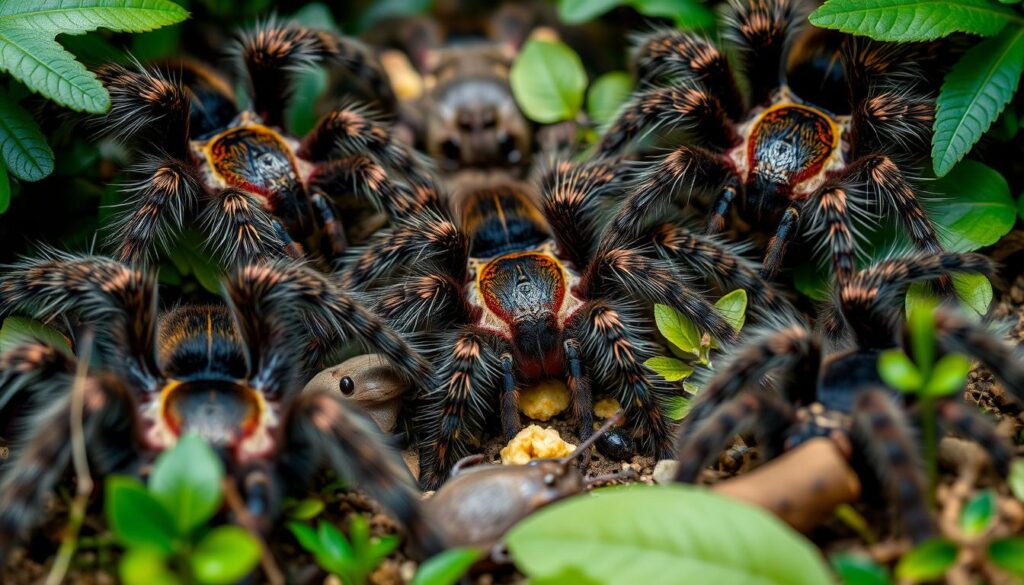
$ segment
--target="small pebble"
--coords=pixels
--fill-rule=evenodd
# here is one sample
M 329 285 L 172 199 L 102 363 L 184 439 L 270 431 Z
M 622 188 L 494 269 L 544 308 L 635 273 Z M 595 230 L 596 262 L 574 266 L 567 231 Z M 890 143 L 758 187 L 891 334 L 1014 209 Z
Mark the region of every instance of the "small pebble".
M 612 460 L 623 461 L 631 459 L 634 451 L 634 447 L 632 438 L 627 431 L 621 428 L 613 428 L 600 437 L 597 441 L 596 445 L 598 452 Z
M 662 460 L 659 460 L 655 466 L 653 473 L 653 479 L 655 483 L 662 485 L 668 485 L 672 483 L 678 467 L 678 462 L 670 459 L 666 459 Z

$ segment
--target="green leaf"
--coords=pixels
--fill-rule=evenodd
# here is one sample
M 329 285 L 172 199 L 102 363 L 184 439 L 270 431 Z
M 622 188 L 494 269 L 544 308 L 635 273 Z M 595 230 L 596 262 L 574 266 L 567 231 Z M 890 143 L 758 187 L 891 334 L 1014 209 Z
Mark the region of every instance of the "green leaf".
M 683 396 L 671 396 L 666 407 L 666 414 L 673 420 L 682 420 L 689 413 L 691 406 L 691 401 Z
M 985 275 L 979 274 L 953 274 L 952 278 L 954 289 L 963 306 L 979 317 L 985 315 L 993 298 L 993 291 L 991 283 Z M 914 283 L 909 286 L 905 301 L 905 310 L 908 315 L 914 307 L 927 303 L 934 307 L 935 295 L 927 283 Z
M 934 313 L 937 307 L 937 303 L 933 305 L 919 304 L 912 308 L 907 318 L 907 327 L 909 334 L 909 344 L 910 354 L 922 378 L 926 380 L 930 378 L 935 363 L 936 349 L 936 339 Z
M 832 565 L 844 585 L 890 585 L 891 581 L 886 569 L 867 557 L 849 553 L 840 553 L 831 558 Z
M 895 570 L 896 577 L 901 580 L 924 581 L 933 581 L 943 576 L 948 568 L 954 563 L 958 553 L 957 545 L 945 539 L 937 538 L 923 542 L 900 559 Z
M 941 397 L 956 393 L 964 387 L 971 364 L 970 360 L 959 354 L 946 354 L 936 363 L 930 377 L 925 385 L 923 394 L 932 397 Z
M 481 551 L 475 548 L 467 547 L 449 549 L 432 557 L 425 562 L 421 564 L 414 577 L 411 585 L 454 585 L 481 556 Z
M 901 349 L 884 350 L 879 357 L 879 372 L 883 381 L 891 387 L 905 393 L 915 393 L 920 389 L 923 383 L 923 377 L 915 365 Z
M 587 76 L 579 56 L 566 44 L 556 41 L 530 39 L 514 62 L 510 72 L 510 84 L 517 101 L 527 117 L 539 123 L 548 124 L 573 119 L 581 109 L 587 82 Z
M 643 363 L 645 365 L 666 380 L 670 382 L 675 382 L 683 379 L 689 376 L 694 372 L 694 368 L 681 360 L 670 357 L 658 356 L 650 358 Z
M 1024 537 L 1013 537 L 994 541 L 989 546 L 988 551 L 988 555 L 992 562 L 1002 569 L 1010 573 L 1019 578 L 1024 578 Z
M 1019 501 L 1024 501 L 1024 459 L 1016 459 L 1012 463 L 1007 481 L 1011 492 Z
M 178 245 L 172 247 L 168 251 L 168 257 L 174 264 L 179 273 L 186 275 L 191 274 L 206 291 L 219 295 L 220 290 L 220 279 L 221 273 L 216 264 L 204 250 L 201 236 L 193 230 L 186 230 L 178 239 Z
M 541 510 L 513 527 L 506 539 L 516 566 L 532 580 L 549 578 L 575 568 L 597 583 L 643 583 L 647 585 L 673 584 L 697 574 L 701 583 L 816 585 L 833 582 L 822 558 L 814 545 L 764 510 L 691 486 L 633 486 L 604 489 L 599 495 L 572 498 Z
M 808 261 L 797 265 L 793 271 L 793 285 L 800 293 L 815 301 L 826 301 L 829 299 L 830 287 L 830 277 L 829 270 L 820 266 L 816 262 Z
M 161 501 L 173 517 L 180 532 L 185 535 L 207 522 L 220 507 L 222 494 L 221 485 L 224 475 L 223 464 L 210 447 L 198 436 L 187 434 L 179 439 L 174 448 L 165 452 L 158 457 L 149 480 L 150 491 Z
M 956 32 L 963 32 L 989 36 L 996 34 L 1011 20 L 1020 20 L 1012 9 L 999 6 L 987 0 L 829 0 L 810 15 L 809 21 L 817 26 L 887 41 L 927 41 L 947 36 Z
M 1006 179 L 997 171 L 979 162 L 968 160 L 956 166 L 948 175 L 935 181 L 929 188 L 940 196 L 939 200 L 928 206 L 929 215 L 934 223 L 943 227 L 939 235 L 944 247 L 954 251 L 967 252 L 995 243 L 1012 228 L 1016 219 L 1014 205 Z
M 320 539 L 315 530 L 308 525 L 296 522 L 289 522 L 288 527 L 303 548 L 315 556 L 319 556 L 324 554 L 324 550 L 320 542 Z
M 630 3 L 642 16 L 668 18 L 674 20 L 677 26 L 684 29 L 710 29 L 714 27 L 715 21 L 715 13 L 701 0 L 634 0 Z
M 308 498 L 298 502 L 290 512 L 289 516 L 294 519 L 307 521 L 312 519 L 319 515 L 324 510 L 325 506 L 323 500 L 315 498 Z
M 1024 67 L 1024 26 L 1011 26 L 996 36 L 982 41 L 966 52 L 947 74 L 936 103 L 932 155 L 935 173 L 940 176 L 945 175 L 972 147 L 989 128 L 1012 98 L 1017 89 Z
M 996 496 L 992 490 L 984 490 L 973 497 L 962 509 L 960 517 L 960 526 L 965 535 L 969 537 L 977 537 L 984 533 L 992 523 L 996 512 Z
M 597 78 L 590 86 L 587 96 L 587 111 L 592 121 L 599 126 L 606 125 L 612 121 L 623 103 L 628 100 L 633 86 L 632 79 L 629 74 L 623 71 L 612 71 Z
M 0 2 L 0 70 L 6 71 L 30 89 L 72 109 L 98 113 L 105 112 L 110 103 L 109 96 L 94 74 L 89 71 L 53 38 L 58 34 L 81 34 L 101 27 L 120 32 L 142 32 L 184 20 L 189 13 L 169 0 L 39 0 L 31 2 Z
M 3 161 L 0 161 L 0 215 L 4 214 L 9 208 L 11 197 L 11 186 L 10 184 L 6 166 Z
M 52 173 L 54 166 L 54 155 L 41 130 L 29 114 L 15 101 L 4 92 L 0 90 L 0 154 L 13 175 L 25 181 L 37 181 Z
M 174 548 L 174 542 L 178 535 L 173 520 L 161 503 L 148 492 L 143 484 L 134 478 L 126 476 L 112 475 L 105 482 L 105 509 L 108 523 L 118 539 L 128 547 L 148 547 L 164 554 L 170 554 Z
M 725 319 L 733 328 L 737 333 L 741 330 L 745 322 L 745 312 L 747 307 L 748 299 L 746 291 L 742 289 L 738 289 L 730 292 L 719 299 L 715 303 L 715 307 L 719 309 Z
M 593 19 L 607 12 L 613 8 L 626 3 L 624 0 L 558 0 L 558 5 L 557 7 L 559 19 L 563 22 L 570 24 L 580 24 Z
M 260 559 L 261 551 L 259 543 L 243 528 L 236 526 L 221 526 L 208 533 L 196 546 L 189 557 L 193 573 L 200 583 L 211 585 L 226 585 L 238 582 L 255 568 Z
M 119 564 L 119 575 L 122 582 L 126 585 L 177 585 L 180 581 L 169 569 L 164 555 L 154 549 L 144 547 L 140 548 L 132 548 L 126 551 Z
M 696 326 L 688 319 L 672 307 L 660 304 L 655 304 L 655 313 L 656 325 L 663 336 L 679 350 L 696 356 L 700 355 L 702 336 Z
M 0 332 L 0 353 L 5 352 L 14 346 L 25 342 L 40 341 L 60 349 L 70 354 L 72 353 L 68 340 L 57 330 L 37 320 L 25 317 L 14 316 L 4 319 Z
M 350 544 L 341 531 L 329 522 L 325 521 L 321 521 L 318 526 L 318 536 L 320 544 L 325 556 L 337 560 L 352 560 L 356 558 L 353 550 Z

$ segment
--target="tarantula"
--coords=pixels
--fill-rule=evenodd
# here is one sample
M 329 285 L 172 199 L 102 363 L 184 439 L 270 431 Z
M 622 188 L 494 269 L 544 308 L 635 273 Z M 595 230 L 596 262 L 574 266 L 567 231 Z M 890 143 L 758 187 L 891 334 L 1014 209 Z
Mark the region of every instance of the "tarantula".
M 577 165 L 566 162 L 554 164 L 540 181 L 540 205 L 528 184 L 486 176 L 480 185 L 466 185 L 451 201 L 462 212 L 459 224 L 443 205 L 400 221 L 392 232 L 381 234 L 344 270 L 347 285 L 367 289 L 378 312 L 401 330 L 427 332 L 436 343 L 437 381 L 420 397 L 416 425 L 421 447 L 421 485 L 436 488 L 452 466 L 481 435 L 496 411 L 500 411 L 501 427 L 509 439 L 519 430 L 518 391 L 524 385 L 548 378 L 562 378 L 571 392 L 573 409 L 582 439 L 592 434 L 592 384 L 618 399 L 625 409 L 626 422 L 643 440 L 648 451 L 664 455 L 671 451 L 667 418 L 661 403 L 669 388 L 642 365 L 656 351 L 636 300 L 672 305 L 720 341 L 731 342 L 737 335 L 711 303 L 684 283 L 688 269 L 727 290 L 744 287 L 753 297 L 752 304 L 778 311 L 787 310 L 787 302 L 758 275 L 757 268 L 717 238 L 695 235 L 667 220 L 644 236 L 598 247 L 600 232 L 598 213 L 602 191 L 614 188 L 624 167 L 604 160 Z
M 135 68 L 107 64 L 97 74 L 110 90 L 113 105 L 101 125 L 120 138 L 135 137 L 142 152 L 141 180 L 131 186 L 132 194 L 112 233 L 118 259 L 135 262 L 151 256 L 155 242 L 166 243 L 170 231 L 181 228 L 197 203 L 202 210 L 199 222 L 208 243 L 229 262 L 265 257 L 302 256 L 302 241 L 329 259 L 339 256 L 347 246 L 343 217 L 336 213 L 335 197 L 355 187 L 359 196 L 378 202 L 389 198 L 379 183 L 391 171 L 414 173 L 413 156 L 406 147 L 390 140 L 390 132 L 363 107 L 346 107 L 327 113 L 304 139 L 299 140 L 282 133 L 283 117 L 291 93 L 295 71 L 316 64 L 340 64 L 368 83 L 384 103 L 393 107 L 394 98 L 384 73 L 366 48 L 354 40 L 289 24 L 268 23 L 242 36 L 234 48 L 251 104 L 239 114 L 229 82 L 194 61 Z
M 41 258 L 23 261 L 0 278 L 0 313 L 23 311 L 40 318 L 71 315 L 93 331 L 101 366 L 89 369 L 83 385 L 85 433 L 92 474 L 144 473 L 148 462 L 186 433 L 195 433 L 220 453 L 238 485 L 249 512 L 268 530 L 285 491 L 300 488 L 323 466 L 364 488 L 400 520 L 424 549 L 437 549 L 438 540 L 422 515 L 409 471 L 372 423 L 338 395 L 325 392 L 301 392 L 306 370 L 316 366 L 304 354 L 308 337 L 352 338 L 378 348 L 408 380 L 419 380 L 431 374 L 429 365 L 376 316 L 350 298 L 330 278 L 291 260 L 240 265 L 223 281 L 227 305 L 182 305 L 157 315 L 156 276 L 105 257 L 49 252 Z M 45 342 L 19 344 L 0 356 L 0 411 L 17 407 L 21 430 L 18 444 L 0 479 L 0 551 L 5 551 L 34 525 L 46 498 L 65 471 L 71 452 L 71 393 L 76 380 L 76 358 Z
M 785 65 L 789 62 L 791 41 L 805 18 L 797 0 L 734 0 L 722 35 L 737 47 L 739 68 L 736 72 L 723 52 L 700 34 L 661 30 L 642 37 L 633 57 L 639 88 L 604 134 L 597 151 L 606 157 L 621 152 L 631 141 L 659 127 L 685 127 L 696 144 L 678 146 L 648 166 L 613 222 L 619 230 L 633 230 L 639 217 L 678 198 L 686 201 L 691 190 L 713 194 L 705 231 L 710 234 L 723 231 L 731 208 L 745 221 L 772 234 L 764 254 L 762 274 L 771 280 L 778 272 L 788 244 L 802 233 L 829 232 L 836 223 L 850 223 L 851 213 L 871 222 L 878 204 L 891 205 L 917 250 L 934 253 L 942 250 L 934 228 L 899 165 L 927 150 L 934 108 L 933 91 L 922 75 L 924 54 L 921 48 L 870 43 L 850 37 L 844 39 L 840 60 L 847 84 L 852 115 L 836 115 L 795 94 L 787 85 Z M 856 239 L 850 231 L 832 241 L 835 270 L 849 275 L 856 270 Z M 875 194 L 877 202 L 864 201 L 864 191 Z M 747 93 L 740 90 L 739 76 L 746 80 Z M 944 276 L 939 283 L 948 290 L 949 280 Z
M 879 352 L 900 344 L 900 297 L 909 282 L 934 279 L 946 273 L 991 271 L 991 261 L 980 255 L 944 253 L 933 255 L 921 254 L 881 261 L 864 269 L 834 291 L 837 316 L 852 333 L 853 347 L 822 355 L 823 340 L 801 324 L 787 324 L 753 337 L 722 364 L 696 399 L 679 432 L 677 480 L 691 483 L 735 434 L 753 430 L 766 461 L 814 437 L 830 437 L 852 450 L 854 466 L 865 476 L 880 481 L 885 493 L 898 507 L 907 533 L 917 542 L 932 535 L 934 527 L 927 507 L 926 484 L 921 472 L 920 453 L 904 411 L 915 414 L 914 405 L 887 388 L 878 373 Z M 1024 400 L 1024 367 L 1014 348 L 981 325 L 964 318 L 947 306 L 935 311 L 938 344 L 941 350 L 963 352 L 981 361 L 1019 398 Z M 980 443 L 990 455 L 998 472 L 1006 475 L 1014 451 L 984 416 L 958 399 L 947 398 L 940 401 L 936 414 L 948 429 Z M 755 387 L 769 376 L 777 392 Z

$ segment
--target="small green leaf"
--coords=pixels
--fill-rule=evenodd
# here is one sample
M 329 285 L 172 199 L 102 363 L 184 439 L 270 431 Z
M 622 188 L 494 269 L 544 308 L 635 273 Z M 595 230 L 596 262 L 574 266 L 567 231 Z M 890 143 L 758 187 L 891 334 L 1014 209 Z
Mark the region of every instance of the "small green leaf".
M 967 160 L 958 165 L 947 175 L 931 184 L 929 188 L 940 196 L 928 206 L 929 216 L 935 224 L 943 226 L 939 234 L 943 246 L 951 250 L 962 252 L 972 251 L 995 243 L 1013 227 L 1015 220 L 1014 204 L 1007 181 L 999 172 L 977 161 Z
M 932 397 L 941 397 L 956 393 L 964 387 L 971 364 L 970 360 L 959 354 L 946 354 L 936 363 L 930 377 L 925 385 L 923 394 Z
M 923 377 L 915 365 L 905 353 L 899 349 L 883 351 L 879 357 L 879 373 L 884 382 L 891 387 L 905 393 L 915 393 L 920 389 L 923 383 Z
M 590 86 L 587 96 L 587 111 L 592 121 L 599 126 L 606 125 L 612 121 L 620 108 L 628 99 L 632 90 L 633 82 L 628 73 L 621 71 L 612 71 L 597 78 Z
M 157 459 L 149 481 L 150 490 L 171 513 L 181 534 L 187 534 L 210 519 L 220 506 L 222 494 L 221 485 L 224 475 L 223 464 L 210 447 L 198 436 L 187 434 L 179 439 L 174 448 L 161 454 Z
M 329 522 L 325 521 L 321 521 L 318 526 L 318 537 L 325 556 L 337 560 L 352 560 L 356 558 L 353 550 L 350 544 L 342 532 Z
M 297 522 L 289 522 L 288 527 L 303 548 L 315 556 L 320 556 L 324 554 L 323 546 L 321 545 L 319 536 L 315 530 L 308 525 Z
M 977 537 L 984 533 L 992 523 L 996 510 L 996 496 L 992 490 L 984 490 L 973 497 L 962 509 L 960 517 L 960 526 L 964 534 L 969 537 Z
M 817 262 L 808 261 L 798 264 L 793 271 L 793 285 L 800 293 L 815 301 L 828 301 L 830 292 L 830 275 L 828 269 L 819 266 Z
M 62 350 L 69 354 L 73 353 L 66 337 L 55 329 L 37 320 L 25 317 L 12 316 L 4 319 L 0 332 L 0 353 L 5 352 L 16 345 L 27 342 L 40 341 Z
M 849 553 L 840 553 L 831 558 L 832 565 L 844 585 L 891 585 L 891 580 L 886 569 L 867 557 Z
M 194 574 L 199 582 L 208 585 L 226 585 L 238 582 L 255 568 L 261 557 L 261 548 L 255 538 L 242 528 L 237 526 L 221 526 L 208 533 L 196 546 L 190 556 L 190 563 Z
M 54 166 L 54 155 L 38 125 L 24 109 L 4 92 L 0 90 L 0 154 L 12 174 L 20 179 L 27 181 L 37 181 L 52 173 Z
M 993 4 L 988 0 L 901 0 L 828 0 L 809 16 L 810 23 L 820 27 L 834 29 L 853 34 L 865 35 L 877 40 L 892 41 L 926 41 L 944 37 L 957 32 L 973 33 L 984 36 L 990 36 L 1000 32 L 1009 21 L 1019 19 L 1013 10 Z
M 696 29 L 710 29 L 714 27 L 715 21 L 715 13 L 701 0 L 632 0 L 631 5 L 643 16 L 672 19 L 679 28 L 691 30 Z
M 696 326 L 688 319 L 672 307 L 660 304 L 655 304 L 655 318 L 658 329 L 665 338 L 677 348 L 683 352 L 696 356 L 700 355 L 702 336 Z
M 948 540 L 937 538 L 923 542 L 901 558 L 896 567 L 895 572 L 897 578 L 902 580 L 923 581 L 931 581 L 936 580 L 943 576 L 948 568 L 955 562 L 958 552 L 956 545 Z
M 527 117 L 536 122 L 547 124 L 573 119 L 581 109 L 587 82 L 587 76 L 580 58 L 569 46 L 557 41 L 530 39 L 513 64 L 510 73 L 510 84 L 517 101 Z
M 312 519 L 319 515 L 324 510 L 325 506 L 323 500 L 315 498 L 308 498 L 298 502 L 290 512 L 289 516 L 294 519 L 307 521 Z
M 1024 459 L 1015 459 L 1011 466 L 1009 475 L 1007 479 L 1008 485 L 1012 494 L 1020 501 L 1024 501 Z
M 979 317 L 985 315 L 993 298 L 993 291 L 991 283 L 984 274 L 953 274 L 952 278 L 954 289 L 962 305 Z M 926 283 L 914 283 L 909 286 L 905 301 L 905 310 L 908 315 L 915 306 L 928 303 L 933 307 L 936 301 L 934 293 Z
M 1016 91 L 1024 68 L 1024 26 L 1007 27 L 997 36 L 982 41 L 966 52 L 947 74 L 936 103 L 932 155 L 935 173 L 939 176 L 945 175 L 965 156 L 1001 113 Z
M 683 396 L 671 396 L 665 409 L 667 416 L 673 420 L 679 421 L 686 417 L 691 408 L 691 401 Z
M 580 24 L 593 19 L 601 15 L 615 7 L 626 3 L 626 0 L 558 0 L 558 5 L 557 7 L 559 19 L 563 22 L 570 24 Z
M 108 523 L 119 540 L 129 547 L 148 547 L 164 554 L 170 554 L 174 548 L 174 542 L 178 535 L 173 520 L 162 504 L 149 493 L 143 484 L 134 478 L 126 476 L 112 475 L 105 482 L 105 509 Z
M 907 328 L 909 332 L 910 344 L 910 352 L 917 369 L 925 380 L 929 379 L 935 363 L 936 349 L 936 339 L 934 313 L 938 305 L 928 306 L 924 304 L 919 304 L 912 308 L 907 318 Z
M 994 541 L 989 546 L 988 551 L 988 555 L 992 562 L 1002 569 L 1010 573 L 1019 578 L 1024 578 L 1024 537 L 1013 537 Z
M 716 308 L 718 308 L 724 318 L 733 328 L 737 333 L 741 330 L 745 322 L 745 312 L 747 307 L 748 299 L 746 291 L 742 289 L 738 289 L 730 292 L 719 299 L 715 303 Z
M 449 549 L 430 558 L 420 566 L 412 580 L 412 585 L 454 585 L 481 556 L 481 551 L 475 548 L 466 547 Z
M 663 356 L 651 357 L 643 364 L 666 380 L 670 382 L 674 382 L 679 381 L 691 375 L 694 371 L 693 367 L 678 359 Z
M 147 547 L 127 549 L 119 562 L 119 575 L 122 582 L 126 585 L 176 585 L 181 582 L 169 569 L 164 555 L 158 551 Z
M 9 208 L 11 197 L 11 187 L 6 166 L 3 161 L 0 161 L 0 215 L 4 214 Z

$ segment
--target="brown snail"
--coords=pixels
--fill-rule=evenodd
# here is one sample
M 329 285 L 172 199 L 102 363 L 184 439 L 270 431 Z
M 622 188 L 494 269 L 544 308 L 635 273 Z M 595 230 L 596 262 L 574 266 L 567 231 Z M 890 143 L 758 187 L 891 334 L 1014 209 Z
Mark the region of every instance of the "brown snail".
M 321 390 L 340 393 L 342 397 L 356 402 L 374 420 L 383 432 L 392 432 L 397 426 L 402 397 L 410 388 L 409 382 L 404 381 L 387 359 L 379 354 L 366 354 L 351 358 L 339 364 L 321 371 L 308 382 L 303 391 Z

